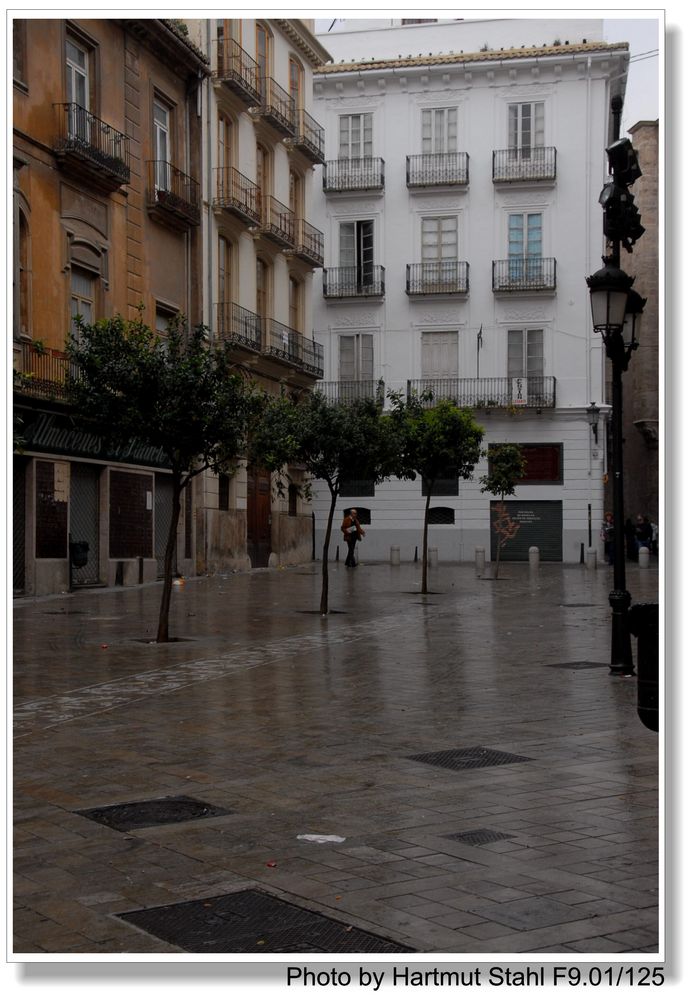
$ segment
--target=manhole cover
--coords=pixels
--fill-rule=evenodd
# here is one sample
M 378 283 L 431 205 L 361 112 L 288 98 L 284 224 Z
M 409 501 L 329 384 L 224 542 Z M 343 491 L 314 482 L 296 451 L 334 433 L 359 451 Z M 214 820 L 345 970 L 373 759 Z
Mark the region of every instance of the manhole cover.
M 110 806 L 75 811 L 80 815 L 116 830 L 125 831 L 146 827 L 178 823 L 198 819 L 229 815 L 231 811 L 185 796 L 178 796 L 135 802 L 123 803 Z
M 458 833 L 446 835 L 446 839 L 450 839 L 474 846 L 477 846 L 514 838 L 514 835 L 499 832 L 487 829 L 477 829 Z
M 237 893 L 118 914 L 120 918 L 161 939 L 191 953 L 215 952 L 220 953 L 335 952 L 406 952 L 412 950 L 394 942 L 279 899 L 267 893 L 254 890 L 244 890 Z
M 465 748 L 425 753 L 409 757 L 408 759 L 432 765 L 455 770 L 469 769 L 529 761 L 531 758 L 483 747 L 471 747 Z
M 546 664 L 547 667 L 577 670 L 603 668 L 610 666 L 608 664 L 589 661 L 573 661 L 571 662 Z

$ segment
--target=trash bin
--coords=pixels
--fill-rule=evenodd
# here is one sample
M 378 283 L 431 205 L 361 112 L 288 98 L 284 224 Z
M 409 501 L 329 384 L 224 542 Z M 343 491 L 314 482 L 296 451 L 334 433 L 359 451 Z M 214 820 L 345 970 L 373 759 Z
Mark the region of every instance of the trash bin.
M 71 562 L 75 568 L 82 568 L 88 564 L 89 543 L 86 541 L 70 541 L 69 546 Z
M 659 681 L 658 650 L 659 626 L 659 605 L 655 603 L 636 603 L 629 608 L 629 631 L 638 639 L 637 676 L 637 709 L 640 720 L 648 729 L 658 732 L 658 703 Z

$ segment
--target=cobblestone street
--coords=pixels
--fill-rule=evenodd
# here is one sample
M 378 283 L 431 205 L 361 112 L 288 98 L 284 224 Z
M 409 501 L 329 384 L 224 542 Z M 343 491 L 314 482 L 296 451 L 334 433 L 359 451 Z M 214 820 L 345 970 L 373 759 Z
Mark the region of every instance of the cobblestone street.
M 622 955 L 658 953 L 658 739 L 636 715 L 636 681 L 609 675 L 610 572 L 581 566 L 506 564 L 498 581 L 476 578 L 474 565 L 434 567 L 428 596 L 419 594 L 420 565 L 331 565 L 331 615 L 319 616 L 320 566 L 316 565 L 190 580 L 174 591 L 170 645 L 153 645 L 161 585 L 81 591 L 59 597 L 15 600 L 14 875 L 14 952 L 23 961 L 40 954 L 215 954 L 404 952 L 451 955 Z M 110 826 L 83 813 L 107 806 L 175 798 L 203 803 L 196 814 L 148 814 Z M 657 570 L 630 565 L 627 581 L 634 601 L 657 600 Z

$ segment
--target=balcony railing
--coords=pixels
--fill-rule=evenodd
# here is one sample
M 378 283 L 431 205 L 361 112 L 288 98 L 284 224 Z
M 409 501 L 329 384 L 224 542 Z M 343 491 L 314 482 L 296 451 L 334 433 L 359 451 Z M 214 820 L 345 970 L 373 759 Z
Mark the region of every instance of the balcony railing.
M 305 371 L 320 378 L 324 376 L 324 350 L 323 345 L 307 338 L 303 338 L 303 366 Z
M 233 167 L 215 168 L 216 180 L 216 196 L 213 203 L 215 207 L 225 209 L 249 224 L 255 225 L 261 223 L 261 193 L 259 188 L 256 184 Z
M 302 364 L 304 355 L 303 348 L 303 337 L 300 332 L 270 318 L 265 321 L 266 335 L 264 347 L 265 353 L 298 366 Z
M 375 401 L 383 405 L 385 394 L 384 380 L 346 380 L 327 382 L 321 382 L 315 386 L 315 390 L 325 396 L 330 403 L 349 403 L 361 400 L 370 400 Z
M 295 213 L 272 196 L 264 196 L 262 207 L 262 219 L 259 231 L 274 242 L 285 248 L 291 248 L 295 247 L 296 227 Z
M 222 39 L 218 45 L 216 78 L 224 84 L 233 92 L 239 96 L 249 105 L 255 106 L 260 102 L 261 92 L 259 80 L 259 66 L 251 56 L 233 39 Z
M 468 154 L 463 152 L 412 155 L 406 157 L 406 183 L 409 188 L 441 186 L 460 186 L 467 185 L 469 180 Z
M 88 110 L 75 103 L 57 104 L 59 118 L 58 133 L 53 148 L 64 167 L 68 167 L 100 189 L 110 193 L 130 181 L 130 141 L 128 137 L 98 118 Z
M 469 266 L 467 261 L 433 261 L 406 265 L 406 293 L 410 296 L 467 294 L 469 286 Z
M 302 259 L 316 267 L 322 267 L 324 262 L 324 234 L 305 220 L 300 218 L 296 223 L 296 255 Z
M 494 260 L 492 266 L 492 288 L 494 292 L 552 291 L 556 290 L 556 260 L 552 258 L 546 258 L 525 256 L 513 258 L 506 260 Z
M 214 304 L 215 316 L 215 332 L 218 339 L 226 343 L 250 349 L 259 353 L 262 349 L 262 321 L 260 316 L 232 302 L 223 302 Z
M 152 215 L 162 222 L 171 224 L 178 228 L 186 228 L 199 225 L 201 220 L 200 191 L 198 182 L 174 166 L 169 161 L 156 160 L 147 162 L 148 174 L 147 208 Z
M 325 163 L 323 173 L 323 191 L 333 193 L 352 191 L 384 191 L 384 159 L 377 157 L 365 157 L 361 158 L 331 160 Z
M 324 154 L 324 128 L 303 109 L 298 109 L 296 113 L 296 134 L 294 145 L 299 150 L 314 164 L 325 163 Z
M 338 298 L 383 297 L 385 293 L 385 267 L 378 265 L 352 266 L 325 268 L 323 272 L 323 293 L 325 298 Z
M 524 147 L 518 148 L 493 151 L 493 182 L 498 183 L 508 183 L 520 181 L 537 181 L 556 180 L 556 147 Z
M 448 400 L 460 407 L 466 407 L 474 409 L 503 409 L 516 407 L 543 408 L 554 408 L 556 399 L 556 378 L 548 376 L 532 376 L 524 378 L 448 378 L 409 380 L 407 384 L 408 399 L 413 395 L 420 397 L 427 392 L 431 393 L 431 399 L 422 401 L 424 406 L 432 406 L 440 400 Z
M 271 77 L 260 78 L 260 98 L 257 113 L 274 127 L 278 131 L 287 137 L 294 138 L 296 133 L 296 111 L 294 99 Z
M 64 352 L 51 349 L 37 349 L 32 343 L 21 343 L 21 370 L 14 373 L 14 390 L 18 395 L 47 400 L 65 400 L 67 395 L 66 384 L 68 373 L 74 378 L 79 370 L 70 364 Z

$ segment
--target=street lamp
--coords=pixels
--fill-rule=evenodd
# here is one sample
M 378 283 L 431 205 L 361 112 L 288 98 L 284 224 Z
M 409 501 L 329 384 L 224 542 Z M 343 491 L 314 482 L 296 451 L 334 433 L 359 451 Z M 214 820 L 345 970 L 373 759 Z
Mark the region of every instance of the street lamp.
M 587 419 L 593 433 L 596 443 L 598 443 L 598 429 L 600 409 L 593 400 L 590 405 L 586 410 Z
M 612 626 L 610 672 L 623 676 L 632 676 L 634 672 L 628 618 L 631 596 L 626 588 L 625 567 L 624 506 L 623 480 L 622 375 L 627 369 L 632 351 L 637 347 L 636 336 L 637 321 L 642 313 L 645 300 L 631 288 L 634 279 L 621 270 L 611 258 L 604 258 L 604 267 L 586 279 L 590 292 L 593 326 L 602 336 L 606 354 L 611 361 L 612 377 L 612 452 L 614 543 L 613 588 L 608 598 L 612 611 Z M 593 403 L 588 411 L 589 417 L 594 407 Z

